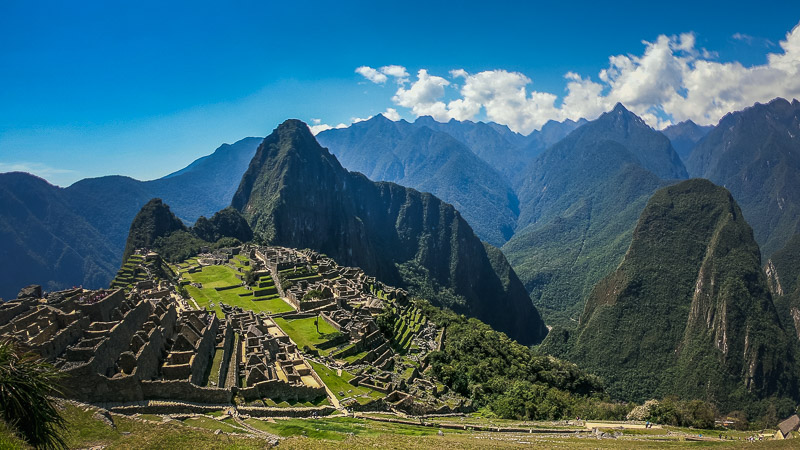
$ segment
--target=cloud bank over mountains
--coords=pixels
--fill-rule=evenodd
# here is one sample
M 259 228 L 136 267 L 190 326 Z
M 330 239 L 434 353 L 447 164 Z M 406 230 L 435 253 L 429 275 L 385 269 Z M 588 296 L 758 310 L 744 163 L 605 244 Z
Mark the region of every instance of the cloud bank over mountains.
M 697 47 L 694 33 L 685 33 L 678 36 L 661 35 L 653 42 L 643 41 L 644 51 L 641 55 L 618 55 L 609 57 L 609 65 L 594 77 L 568 72 L 563 76 L 567 80 L 565 96 L 528 89 L 533 80 L 524 74 L 500 69 L 471 73 L 461 69 L 452 70 L 444 76 L 429 73 L 427 69 L 419 69 L 413 81 L 405 67 L 394 65 L 373 68 L 365 65 L 355 70 L 371 83 L 385 84 L 392 80 L 398 85 L 391 102 L 415 116 L 429 115 L 439 121 L 475 119 L 482 111 L 488 120 L 507 125 L 513 130 L 525 134 L 540 128 L 549 120 L 580 119 L 594 119 L 620 102 L 657 129 L 689 119 L 701 125 L 714 124 L 726 113 L 778 97 L 792 98 L 800 97 L 800 23 L 779 44 L 780 50 L 767 55 L 767 64 L 746 67 L 738 62 L 717 62 L 715 53 Z M 397 121 L 400 115 L 396 109 L 390 108 L 383 114 Z M 311 128 L 315 133 L 332 127 L 323 123 Z

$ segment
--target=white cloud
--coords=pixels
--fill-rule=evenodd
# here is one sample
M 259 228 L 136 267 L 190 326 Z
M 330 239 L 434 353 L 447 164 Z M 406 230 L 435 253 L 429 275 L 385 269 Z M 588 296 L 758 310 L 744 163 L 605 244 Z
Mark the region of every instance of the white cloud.
M 437 120 L 448 120 L 449 118 L 447 107 L 444 102 L 440 100 L 444 95 L 444 88 L 450 84 L 447 80 L 441 77 L 428 75 L 427 70 L 423 69 L 418 71 L 416 83 L 415 81 L 407 90 L 405 86 L 400 86 L 396 92 L 393 100 L 397 105 L 411 109 L 416 116 L 429 115 L 433 116 Z
M 385 74 L 381 73 L 377 70 L 368 66 L 362 66 L 355 69 L 355 72 L 363 76 L 370 81 L 377 84 L 382 84 L 386 82 L 388 78 Z
M 407 86 L 405 67 L 385 66 L 378 71 L 365 66 L 356 70 L 369 79 L 378 75 L 397 77 L 399 86 L 392 100 L 397 106 L 409 109 L 414 116 L 429 115 L 440 121 L 473 119 L 483 112 L 488 119 L 508 126 L 515 131 L 528 133 L 552 119 L 557 120 L 586 118 L 593 119 L 619 102 L 657 128 L 689 119 L 701 124 L 714 124 L 726 113 L 778 97 L 792 98 L 800 96 L 800 23 L 779 43 L 780 51 L 767 55 L 767 63 L 748 67 L 736 62 L 718 62 L 716 53 L 697 46 L 695 33 L 683 33 L 678 36 L 661 35 L 653 42 L 643 42 L 645 51 L 640 55 L 616 55 L 609 57 L 608 66 L 597 74 L 596 78 L 571 72 L 565 74 L 566 88 L 564 96 L 530 89 L 533 80 L 522 73 L 499 70 L 490 70 L 471 74 L 462 69 L 450 70 L 448 79 L 430 74 L 425 68 L 418 71 L 416 80 Z M 737 33 L 734 38 L 749 43 L 753 37 Z
M 389 76 L 394 77 L 398 85 L 399 84 L 403 84 L 408 82 L 409 73 L 405 67 L 397 65 L 389 65 L 388 66 L 384 66 L 379 69 L 382 74 Z
M 387 109 L 382 115 L 388 119 L 394 121 L 398 121 L 402 118 L 401 117 L 395 108 L 387 108 Z
M 365 118 L 351 117 L 351 120 L 350 118 L 351 123 L 356 123 L 366 121 L 372 118 L 374 116 L 369 116 Z
M 341 123 L 335 126 L 325 124 L 318 123 L 314 125 L 308 127 L 314 136 L 321 132 L 332 129 L 346 128 L 348 125 Z
M 409 73 L 405 67 L 397 65 L 387 65 L 377 69 L 367 66 L 361 66 L 355 69 L 355 72 L 363 76 L 368 80 L 376 84 L 384 84 L 388 79 L 390 77 L 394 78 L 398 85 L 402 85 L 408 82 Z

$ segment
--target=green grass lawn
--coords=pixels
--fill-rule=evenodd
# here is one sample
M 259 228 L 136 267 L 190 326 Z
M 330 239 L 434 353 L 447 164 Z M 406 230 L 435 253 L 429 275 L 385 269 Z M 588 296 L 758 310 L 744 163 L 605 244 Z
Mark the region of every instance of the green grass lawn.
M 287 303 L 275 295 L 262 297 L 253 297 L 252 292 L 243 287 L 239 287 L 222 291 L 217 291 L 212 288 L 208 288 L 203 284 L 204 288 L 200 289 L 193 286 L 187 285 L 185 290 L 193 297 L 200 307 L 208 307 L 212 301 L 215 305 L 214 309 L 220 318 L 225 317 L 219 305 L 220 301 L 232 306 L 238 306 L 246 310 L 251 310 L 257 313 L 264 312 L 272 314 L 277 313 L 293 311 L 293 308 Z M 244 296 L 239 294 L 251 294 Z
M 333 417 L 313 420 L 292 419 L 276 420 L 274 423 L 256 419 L 247 419 L 246 423 L 254 428 L 284 437 L 295 436 L 305 436 L 310 438 L 340 441 L 344 440 L 351 434 L 359 436 L 380 436 L 390 433 L 411 436 L 419 436 L 434 435 L 438 432 L 436 428 L 379 422 L 347 417 Z
M 173 421 L 157 424 L 117 416 L 113 417 L 116 429 L 94 418 L 94 410 L 86 411 L 69 404 L 62 413 L 67 421 L 67 430 L 66 439 L 68 448 L 83 448 L 96 447 L 112 449 L 229 449 L 253 449 L 264 448 L 266 441 L 248 436 L 215 436 L 212 429 L 200 430 L 189 428 L 179 421 Z M 230 426 L 220 423 L 215 430 Z M 199 423 L 192 423 L 194 427 Z
M 272 421 L 247 418 L 246 423 L 255 429 L 284 437 L 280 444 L 280 449 L 375 448 L 515 448 L 524 447 L 547 448 L 608 448 L 612 449 L 693 447 L 790 449 L 798 446 L 793 440 L 760 442 L 744 445 L 744 441 L 689 442 L 683 438 L 701 433 L 705 436 L 715 436 L 715 431 L 669 428 L 673 435 L 637 435 L 625 433 L 617 439 L 590 439 L 558 434 L 490 433 L 444 429 L 444 436 L 437 436 L 439 428 L 381 422 L 360 418 L 338 417 L 327 417 L 316 419 L 276 419 Z M 61 414 L 67 419 L 65 437 L 68 448 L 145 449 L 253 449 L 267 448 L 266 440 L 243 434 L 248 432 L 232 420 L 218 421 L 208 417 L 191 418 L 184 421 L 171 420 L 161 423 L 146 422 L 113 414 L 114 427 L 94 418 L 95 409 L 87 411 L 67 403 Z M 0 449 L 31 449 L 11 428 L 0 421 Z M 472 417 L 463 419 L 486 425 L 485 419 Z M 237 434 L 213 435 L 216 429 L 232 432 Z M 457 422 L 461 418 L 441 418 L 442 422 Z M 512 425 L 496 419 L 488 422 Z
M 224 287 L 226 286 L 239 285 L 243 282 L 236 277 L 236 271 L 227 266 L 221 265 L 204 266 L 200 272 L 192 273 L 187 273 L 183 276 L 189 279 L 193 282 L 197 282 L 202 283 L 204 288 Z
M 319 334 L 315 324 L 316 317 L 308 317 L 310 318 L 288 320 L 281 318 L 275 318 L 276 323 L 282 328 L 297 345 L 301 350 L 305 345 L 315 349 L 317 345 L 330 339 L 332 334 L 338 331 L 320 317 L 319 322 Z M 331 349 L 319 350 L 320 354 L 325 354 L 330 353 Z
M 231 260 L 231 262 L 234 266 L 242 268 L 246 270 L 249 269 L 249 258 L 246 257 L 248 256 L 242 255 L 241 254 L 234 256 Z
M 310 360 L 307 360 L 316 372 L 338 400 L 350 397 L 357 397 L 358 403 L 366 403 L 374 399 L 382 398 L 384 394 L 374 390 L 364 387 L 355 387 L 348 382 L 355 377 L 347 371 L 342 371 L 342 375 L 338 376 L 336 370 Z M 340 396 L 340 391 L 344 394 Z

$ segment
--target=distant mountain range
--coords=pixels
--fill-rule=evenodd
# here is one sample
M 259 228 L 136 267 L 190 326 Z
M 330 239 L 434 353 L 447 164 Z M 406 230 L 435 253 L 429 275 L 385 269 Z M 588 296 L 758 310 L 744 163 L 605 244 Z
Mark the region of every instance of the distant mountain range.
M 33 283 L 42 284 L 49 290 L 82 285 L 93 288 L 106 287 L 121 264 L 130 225 L 137 212 L 152 198 L 157 197 L 169 202 L 179 217 L 188 224 L 194 223 L 200 216 L 211 216 L 228 205 L 261 138 L 245 138 L 233 144 L 224 144 L 213 153 L 196 161 L 179 171 L 157 180 L 143 182 L 128 177 L 110 176 L 82 180 L 66 188 L 56 187 L 37 177 L 22 173 L 0 173 L 0 243 L 0 265 L 7 265 L 6 276 L 0 277 L 0 298 L 14 298 L 21 287 Z
M 687 120 L 658 133 L 621 105 L 594 121 L 548 122 L 541 130 L 524 137 L 503 125 L 470 121 L 441 123 L 424 116 L 413 122 L 393 122 L 380 115 L 346 128 L 319 133 L 318 141 L 328 147 L 345 168 L 361 172 L 374 181 L 385 180 L 430 193 L 453 205 L 479 238 L 502 249 L 537 305 L 552 324 L 574 325 L 594 284 L 618 266 L 630 242 L 635 224 L 649 197 L 659 188 L 691 176 L 708 178 L 730 190 L 754 231 L 765 260 L 786 245 L 800 229 L 800 211 L 797 204 L 800 168 L 798 133 L 798 103 L 780 99 L 725 116 L 717 127 L 701 127 Z M 24 276 L 0 279 L 0 296 L 11 297 L 29 281 L 44 280 L 50 289 L 81 284 L 98 288 L 108 282 L 120 262 L 130 224 L 137 211 L 153 197 L 161 198 L 186 225 L 228 206 L 261 140 L 249 137 L 231 145 L 223 145 L 213 153 L 162 179 L 144 182 L 117 176 L 85 179 L 63 190 L 24 174 L 0 174 L 3 214 L 0 218 L 4 238 L 0 245 L 2 255 L 26 255 L 14 269 Z M 36 208 L 29 195 L 38 194 L 37 202 L 47 208 Z
M 361 172 L 372 180 L 393 182 L 433 194 L 456 207 L 484 241 L 499 246 L 506 242 L 513 234 L 518 214 L 518 202 L 509 182 L 492 167 L 476 155 L 463 143 L 447 133 L 435 130 L 434 121 L 422 119 L 413 124 L 403 121 L 393 122 L 378 114 L 370 120 L 357 123 L 345 129 L 334 129 L 320 133 L 317 138 L 322 145 L 328 147 L 341 163 L 350 170 Z M 484 135 L 490 135 L 494 140 L 483 137 L 486 142 L 506 142 L 497 132 L 485 124 L 481 127 L 470 127 L 473 131 L 477 129 Z M 443 126 L 456 125 L 452 122 Z
M 742 111 L 731 113 L 722 118 L 719 124 L 702 139 L 692 151 L 687 160 L 687 167 L 691 176 L 706 178 L 729 189 L 742 208 L 745 217 L 752 227 L 763 254 L 766 258 L 784 246 L 800 229 L 800 102 L 777 99 L 765 104 L 757 104 Z
M 690 120 L 674 124 L 660 131 L 669 138 L 676 152 L 684 162 L 686 161 L 692 151 L 699 141 L 709 133 L 715 127 L 711 126 L 699 126 Z

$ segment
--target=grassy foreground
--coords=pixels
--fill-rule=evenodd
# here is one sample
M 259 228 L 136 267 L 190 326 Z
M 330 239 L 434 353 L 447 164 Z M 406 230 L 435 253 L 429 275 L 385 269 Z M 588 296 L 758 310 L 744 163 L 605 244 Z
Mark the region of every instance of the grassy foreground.
M 660 448 L 669 447 L 762 448 L 786 449 L 796 448 L 798 440 L 758 442 L 751 444 L 743 440 L 748 433 L 729 433 L 736 440 L 720 441 L 715 439 L 720 432 L 672 428 L 626 431 L 615 439 L 598 439 L 585 433 L 578 435 L 566 432 L 547 434 L 477 432 L 466 430 L 444 430 L 442 436 L 438 435 L 439 428 L 375 421 L 364 418 L 332 417 L 317 419 L 245 419 L 239 422 L 230 418 L 220 420 L 219 413 L 189 418 L 180 421 L 153 415 L 144 415 L 139 418 L 112 415 L 114 427 L 97 418 L 94 410 L 66 404 L 63 413 L 67 420 L 68 434 L 65 439 L 70 448 L 145 449 L 250 449 L 266 448 L 270 446 L 269 435 L 282 437 L 279 448 L 296 449 L 339 448 L 408 448 L 413 449 L 436 448 L 502 448 L 525 447 L 548 448 Z M 0 421 L 0 449 L 26 449 L 30 448 Z M 486 424 L 493 422 L 475 418 L 465 418 L 465 422 Z M 694 441 L 700 433 L 710 440 Z M 447 422 L 459 422 L 460 418 L 447 418 Z

